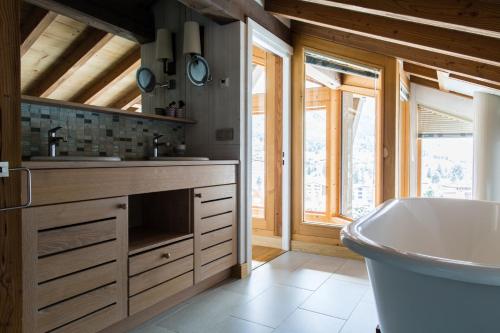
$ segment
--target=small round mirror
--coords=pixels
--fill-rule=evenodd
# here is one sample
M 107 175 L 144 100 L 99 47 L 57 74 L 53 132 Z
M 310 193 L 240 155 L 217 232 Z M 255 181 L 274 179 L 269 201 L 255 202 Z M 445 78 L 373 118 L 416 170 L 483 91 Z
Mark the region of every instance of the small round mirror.
M 155 89 L 156 85 L 156 79 L 154 74 L 150 69 L 145 67 L 142 67 L 137 70 L 136 77 L 136 81 L 138 86 L 141 91 L 145 93 L 149 93 L 153 91 Z
M 198 55 L 192 55 L 188 61 L 186 70 L 188 78 L 195 86 L 203 86 L 208 83 L 211 79 L 210 71 L 208 63 L 202 56 Z

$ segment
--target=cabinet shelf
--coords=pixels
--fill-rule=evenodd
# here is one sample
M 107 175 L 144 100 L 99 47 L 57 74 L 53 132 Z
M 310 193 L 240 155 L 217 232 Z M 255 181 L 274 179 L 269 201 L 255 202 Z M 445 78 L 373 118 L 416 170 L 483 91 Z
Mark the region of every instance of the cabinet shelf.
M 174 233 L 159 229 L 155 228 L 145 227 L 140 226 L 129 229 L 129 255 L 133 255 L 145 251 L 172 243 L 191 238 L 194 237 L 192 233 L 187 234 L 181 233 Z

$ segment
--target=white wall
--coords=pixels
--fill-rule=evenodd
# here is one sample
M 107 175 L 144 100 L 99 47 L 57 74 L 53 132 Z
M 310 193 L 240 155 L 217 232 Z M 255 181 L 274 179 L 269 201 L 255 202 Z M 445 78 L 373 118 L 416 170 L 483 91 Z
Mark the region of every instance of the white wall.
M 412 83 L 411 85 L 410 108 L 410 113 L 411 129 L 410 133 L 411 137 L 410 158 L 410 196 L 416 196 L 417 192 L 417 128 L 418 124 L 417 113 L 417 106 L 420 104 L 458 116 L 462 118 L 473 120 L 474 116 L 473 100 L 449 93 L 447 93 L 434 89 Z

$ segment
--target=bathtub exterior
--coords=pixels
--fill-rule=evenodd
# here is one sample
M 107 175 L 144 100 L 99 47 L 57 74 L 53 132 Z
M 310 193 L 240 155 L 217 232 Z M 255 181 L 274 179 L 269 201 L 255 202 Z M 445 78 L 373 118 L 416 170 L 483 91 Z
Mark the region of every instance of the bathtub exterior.
M 432 256 L 432 252 L 423 254 L 418 252 L 414 241 L 410 247 L 413 251 L 391 247 L 390 235 L 385 245 L 384 239 L 375 237 L 378 233 L 368 233 L 366 229 L 377 227 L 377 223 L 388 227 L 392 223 L 400 223 L 405 214 L 391 214 L 391 209 L 401 209 L 402 200 L 394 200 L 385 204 L 372 214 L 344 228 L 341 235 L 345 245 L 366 258 L 366 262 L 375 297 L 382 333 L 483 333 L 500 332 L 500 267 L 493 263 L 461 261 L 456 256 L 452 259 L 444 257 Z M 500 211 L 500 204 L 474 201 L 451 201 L 444 199 L 409 199 L 421 201 L 406 204 L 405 208 L 409 214 L 415 213 L 412 207 L 422 208 L 427 203 L 421 200 L 431 200 L 428 204 L 436 209 L 456 208 L 454 214 L 478 208 L 492 208 L 493 212 Z M 485 228 L 485 232 L 491 229 L 490 236 L 496 232 L 500 219 L 497 212 L 484 219 L 484 223 L 491 223 L 492 227 Z M 419 234 L 408 230 L 405 237 L 419 238 Z M 398 217 L 388 224 L 387 219 Z M 453 233 L 453 224 L 448 232 Z M 461 229 L 457 223 L 456 230 Z M 491 251 L 498 252 L 496 247 Z M 392 244 L 402 244 L 398 241 Z M 411 223 L 407 227 L 411 229 Z

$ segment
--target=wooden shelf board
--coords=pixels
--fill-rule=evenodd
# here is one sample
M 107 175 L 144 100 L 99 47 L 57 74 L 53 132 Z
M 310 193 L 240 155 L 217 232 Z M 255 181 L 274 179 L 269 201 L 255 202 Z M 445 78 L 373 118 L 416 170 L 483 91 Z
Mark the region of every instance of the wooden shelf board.
M 142 227 L 134 227 L 129 230 L 129 255 L 133 255 L 138 253 L 179 241 L 194 237 L 192 233 L 188 234 L 180 233 L 173 233 L 162 230 L 152 228 Z
M 184 118 L 180 118 L 164 116 L 139 112 L 133 112 L 120 109 L 90 105 L 78 103 L 31 96 L 25 95 L 21 95 L 21 102 L 27 103 L 47 105 L 62 107 L 67 108 L 91 111 L 93 112 L 118 114 L 126 116 L 143 118 L 164 121 L 180 123 L 187 124 L 194 124 L 197 122 L 195 120 Z

